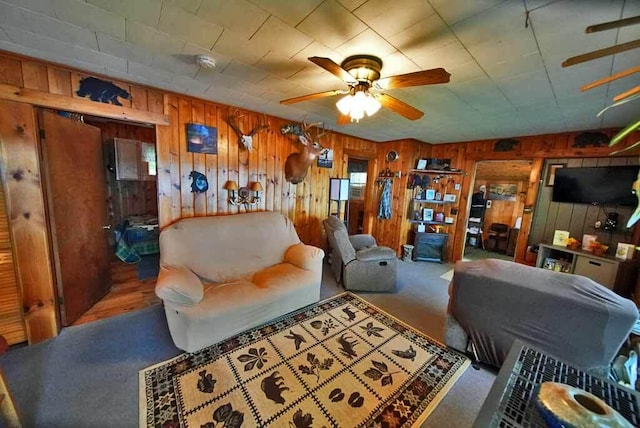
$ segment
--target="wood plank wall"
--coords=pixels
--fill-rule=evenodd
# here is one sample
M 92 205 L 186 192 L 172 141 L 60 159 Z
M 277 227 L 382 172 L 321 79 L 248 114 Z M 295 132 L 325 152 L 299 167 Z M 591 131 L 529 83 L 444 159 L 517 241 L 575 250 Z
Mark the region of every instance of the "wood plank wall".
M 554 230 L 568 230 L 572 237 L 582 240 L 583 234 L 597 235 L 599 242 L 610 245 L 614 252 L 619 241 L 629 243 L 634 242 L 633 229 L 627 230 L 625 225 L 635 208 L 627 207 L 599 207 L 583 204 L 556 203 L 551 200 L 553 187 L 548 187 L 543 184 L 539 192 L 528 245 L 553 242 Z M 547 171 L 549 164 L 563 163 L 570 167 L 583 167 L 633 165 L 639 165 L 638 157 L 601 157 L 597 158 L 554 158 L 545 160 L 545 168 L 542 177 L 547 177 Z M 606 217 L 605 210 L 618 212 L 620 216 L 617 230 L 611 234 L 603 229 L 597 229 L 593 226 L 598 219 L 604 223 Z
M 511 152 L 497 152 L 493 150 L 496 140 L 483 140 L 435 145 L 431 146 L 431 156 L 437 158 L 451 158 L 453 167 L 459 168 L 473 176 L 477 162 L 485 160 L 532 160 L 531 174 L 525 189 L 526 193 L 524 214 L 515 254 L 515 260 L 523 263 L 529 239 L 532 216 L 536 208 L 536 200 L 542 171 L 545 159 L 565 158 L 570 159 L 600 157 L 606 157 L 614 150 L 606 146 L 596 147 L 573 147 L 575 136 L 581 132 L 570 132 L 566 133 L 516 137 L 519 142 Z M 457 260 L 461 257 L 466 233 L 465 222 L 458 221 L 454 237 L 453 259 Z M 464 180 L 461 195 L 460 209 L 465 213 L 469 212 L 471 191 L 470 186 L 471 180 Z M 614 148 L 617 150 L 629 146 L 640 139 L 640 132 L 633 132 Z M 618 131 L 613 129 L 599 130 L 611 137 Z M 618 156 L 638 155 L 639 151 L 637 148 Z
M 100 128 L 105 155 L 104 159 L 109 195 L 109 211 L 110 223 L 114 226 L 120 224 L 125 217 L 132 215 L 150 214 L 158 216 L 157 181 L 140 181 L 116 180 L 115 173 L 108 171 L 107 165 L 115 166 L 115 157 L 113 139 L 118 138 L 132 139 L 155 144 L 156 132 L 154 127 L 148 127 L 116 122 L 97 121 L 85 118 L 85 123 Z
M 483 233 L 485 237 L 488 236 L 489 230 L 492 223 L 501 223 L 506 224 L 510 227 L 514 227 L 517 217 L 522 215 L 524 207 L 524 198 L 518 194 L 526 188 L 527 183 L 519 180 L 502 180 L 498 181 L 492 180 L 482 180 L 476 179 L 474 186 L 477 190 L 481 185 L 485 185 L 487 189 L 487 194 L 491 184 L 517 184 L 517 195 L 515 201 L 492 199 L 491 207 L 485 210 Z M 486 198 L 491 199 L 488 194 Z
M 233 111 L 232 107 L 124 82 L 115 82 L 135 95 L 126 114 L 133 112 L 161 114 L 169 118 L 169 125 L 156 126 L 158 166 L 158 212 L 161 225 L 165 226 L 183 217 L 233 214 L 246 211 L 267 210 L 281 212 L 291 218 L 302 241 L 309 244 L 325 247 L 325 239 L 321 221 L 328 215 L 328 183 L 330 177 L 346 177 L 346 161 L 350 155 L 364 154 L 371 160 L 369 174 L 373 178 L 367 188 L 364 229 L 374 235 L 380 244 L 393 248 L 400 254 L 401 245 L 407 243 L 411 227 L 406 218 L 411 194 L 406 188 L 407 172 L 414 167 L 416 159 L 426 157 L 452 158 L 452 166 L 470 173 L 463 180 L 455 230 L 450 237 L 449 260 L 460 260 L 466 229 L 464 219 L 468 211 L 469 187 L 476 160 L 532 159 L 532 170 L 527 187 L 526 206 L 533 208 L 544 158 L 571 158 L 607 156 L 611 148 L 575 148 L 571 146 L 575 133 L 520 137 L 521 144 L 512 152 L 493 152 L 494 140 L 474 141 L 431 146 L 414 140 L 406 140 L 378 143 L 333 132 L 324 137 L 320 143 L 334 150 L 334 166 L 330 169 L 311 167 L 304 182 L 294 186 L 284 181 L 284 164 L 288 155 L 299 150 L 299 143 L 278 131 L 288 121 L 268 116 L 269 131 L 256 135 L 253 151 L 249 153 L 238 145 L 238 138 L 226 123 L 226 116 Z M 3 178 L 11 220 L 12 235 L 18 274 L 21 280 L 23 307 L 32 308 L 51 307 L 44 322 L 37 324 L 33 309 L 25 317 L 29 342 L 54 335 L 58 325 L 51 317 L 54 307 L 48 241 L 40 186 L 31 212 L 39 213 L 35 240 L 16 232 L 23 211 L 11 212 L 12 202 L 23 195 L 21 189 L 5 174 Z M 67 67 L 0 52 L 0 83 L 28 89 L 30 95 L 45 94 L 48 103 L 54 94 L 68 106 L 85 107 L 88 100 L 78 98 L 74 91 L 84 73 Z M 193 154 L 186 151 L 185 123 L 205 123 L 218 128 L 218 155 Z M 259 181 L 265 190 L 260 204 L 249 208 L 233 206 L 227 203 L 227 191 L 222 188 L 227 180 L 236 180 L 242 187 L 250 181 Z M 393 180 L 393 219 L 382 220 L 376 218 L 379 194 L 374 178 L 386 166 L 402 175 Z M 9 168 L 27 165 L 38 170 L 37 141 L 33 133 L 28 152 L 20 151 L 24 145 L 5 145 L 10 152 L 2 158 L 9 161 Z M 206 194 L 191 194 L 189 175 L 192 169 L 202 172 L 208 177 L 210 189 Z M 516 259 L 524 258 L 532 209 L 524 214 L 523 224 L 527 225 L 520 233 L 526 238 L 517 242 Z M 243 110 L 240 125 L 243 130 L 250 130 L 262 115 Z M 20 252 L 25 241 L 36 254 L 37 263 L 27 262 Z M 9 115 L 13 125 L 8 128 L 9 134 L 15 134 L 15 124 L 34 122 Z M 385 155 L 391 149 L 398 151 L 400 160 L 386 164 Z M 639 132 L 634 134 L 622 146 L 637 141 Z M 104 105 L 105 113 L 114 114 L 112 106 Z M 27 158 L 15 161 L 15 150 Z M 13 93 L 4 93 L 5 99 L 13 99 Z M 101 108 L 100 103 L 91 103 L 92 108 Z M 27 118 L 34 114 L 24 111 Z M 613 136 L 614 130 L 604 130 Z

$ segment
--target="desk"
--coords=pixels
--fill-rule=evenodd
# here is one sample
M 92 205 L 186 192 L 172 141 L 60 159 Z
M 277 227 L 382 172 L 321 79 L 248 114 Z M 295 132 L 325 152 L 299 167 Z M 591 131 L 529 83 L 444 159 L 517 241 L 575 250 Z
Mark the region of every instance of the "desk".
M 636 392 L 599 377 L 590 375 L 560 360 L 546 354 L 516 339 L 484 403 L 474 424 L 474 428 L 499 427 L 535 427 L 546 428 L 546 424 L 538 413 L 532 398 L 535 388 L 542 382 L 551 381 L 563 383 L 580 388 L 600 398 L 617 411 L 634 426 L 640 426 L 640 395 Z

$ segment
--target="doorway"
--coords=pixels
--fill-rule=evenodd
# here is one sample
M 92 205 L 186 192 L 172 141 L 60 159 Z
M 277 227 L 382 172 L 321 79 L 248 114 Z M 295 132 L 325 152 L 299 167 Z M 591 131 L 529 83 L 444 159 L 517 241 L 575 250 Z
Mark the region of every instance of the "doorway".
M 111 316 L 146 306 L 154 301 L 153 289 L 158 268 L 147 269 L 148 281 L 139 281 L 139 267 L 145 258 L 153 257 L 152 265 L 158 265 L 158 215 L 155 144 L 155 127 L 63 112 L 41 110 L 39 122 L 46 138 L 42 138 L 43 168 L 46 173 L 48 209 L 51 214 L 52 245 L 60 307 L 61 325 L 66 326 Z M 68 274 L 73 271 L 92 272 L 89 276 L 95 284 L 87 284 L 88 278 L 80 279 Z M 58 126 L 69 128 L 67 135 L 50 132 L 52 119 Z M 84 152 L 91 152 L 91 163 L 76 157 Z M 86 193 L 99 194 L 90 203 L 86 201 Z M 99 234 L 90 234 L 86 229 L 100 229 Z M 91 140 L 77 137 L 91 132 Z M 69 260 L 74 260 L 78 266 L 70 269 Z M 118 140 L 123 140 L 121 150 L 117 150 Z M 72 234 L 79 228 L 83 233 Z M 55 155 L 61 152 L 68 153 L 63 156 Z M 70 225 L 59 224 L 66 220 Z
M 513 260 L 521 226 L 527 189 L 532 166 L 532 162 L 527 160 L 515 160 L 511 161 L 478 161 L 469 199 L 471 201 L 467 218 L 467 229 L 464 252 L 464 259 L 471 260 L 494 258 L 509 260 Z
M 366 203 L 368 172 L 368 160 L 364 159 L 358 159 L 350 157 L 348 161 L 348 174 L 350 181 L 348 231 L 349 235 L 360 234 L 364 233 L 364 218 Z

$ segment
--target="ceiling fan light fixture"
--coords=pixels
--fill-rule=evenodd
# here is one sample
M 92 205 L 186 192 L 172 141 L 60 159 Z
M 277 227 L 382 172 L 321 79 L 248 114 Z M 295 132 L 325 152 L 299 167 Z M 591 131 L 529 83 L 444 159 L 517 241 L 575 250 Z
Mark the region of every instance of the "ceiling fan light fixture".
M 343 115 L 348 115 L 352 120 L 357 122 L 365 116 L 363 115 L 371 116 L 377 112 L 380 109 L 381 105 L 378 100 L 367 91 L 365 90 L 359 90 L 352 94 L 347 95 L 341 99 L 336 104 L 336 106 Z

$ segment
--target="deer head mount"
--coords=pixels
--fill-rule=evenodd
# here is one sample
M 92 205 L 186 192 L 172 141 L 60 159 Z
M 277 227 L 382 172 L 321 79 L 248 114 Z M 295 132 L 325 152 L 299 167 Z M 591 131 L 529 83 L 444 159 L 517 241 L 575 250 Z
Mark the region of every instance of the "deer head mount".
M 285 132 L 285 127 L 280 128 L 283 134 L 291 134 L 296 135 L 303 146 L 301 151 L 289 155 L 286 160 L 285 165 L 285 179 L 292 184 L 297 184 L 303 181 L 307 174 L 308 168 L 316 157 L 321 154 L 327 149 L 319 144 L 318 141 L 326 132 L 324 128 L 324 122 L 309 124 L 303 122 L 299 128 L 292 126 L 290 132 Z M 316 127 L 317 131 L 314 139 L 308 130 L 312 127 Z M 322 129 L 317 127 L 322 124 Z
M 238 124 L 238 120 L 245 115 L 240 115 L 237 111 L 227 116 L 227 122 L 231 128 L 235 131 L 239 138 L 238 143 L 251 152 L 253 148 L 253 136 L 259 132 L 263 130 L 268 128 L 269 124 L 265 116 L 259 120 L 258 124 L 248 133 L 246 134 L 241 130 Z

